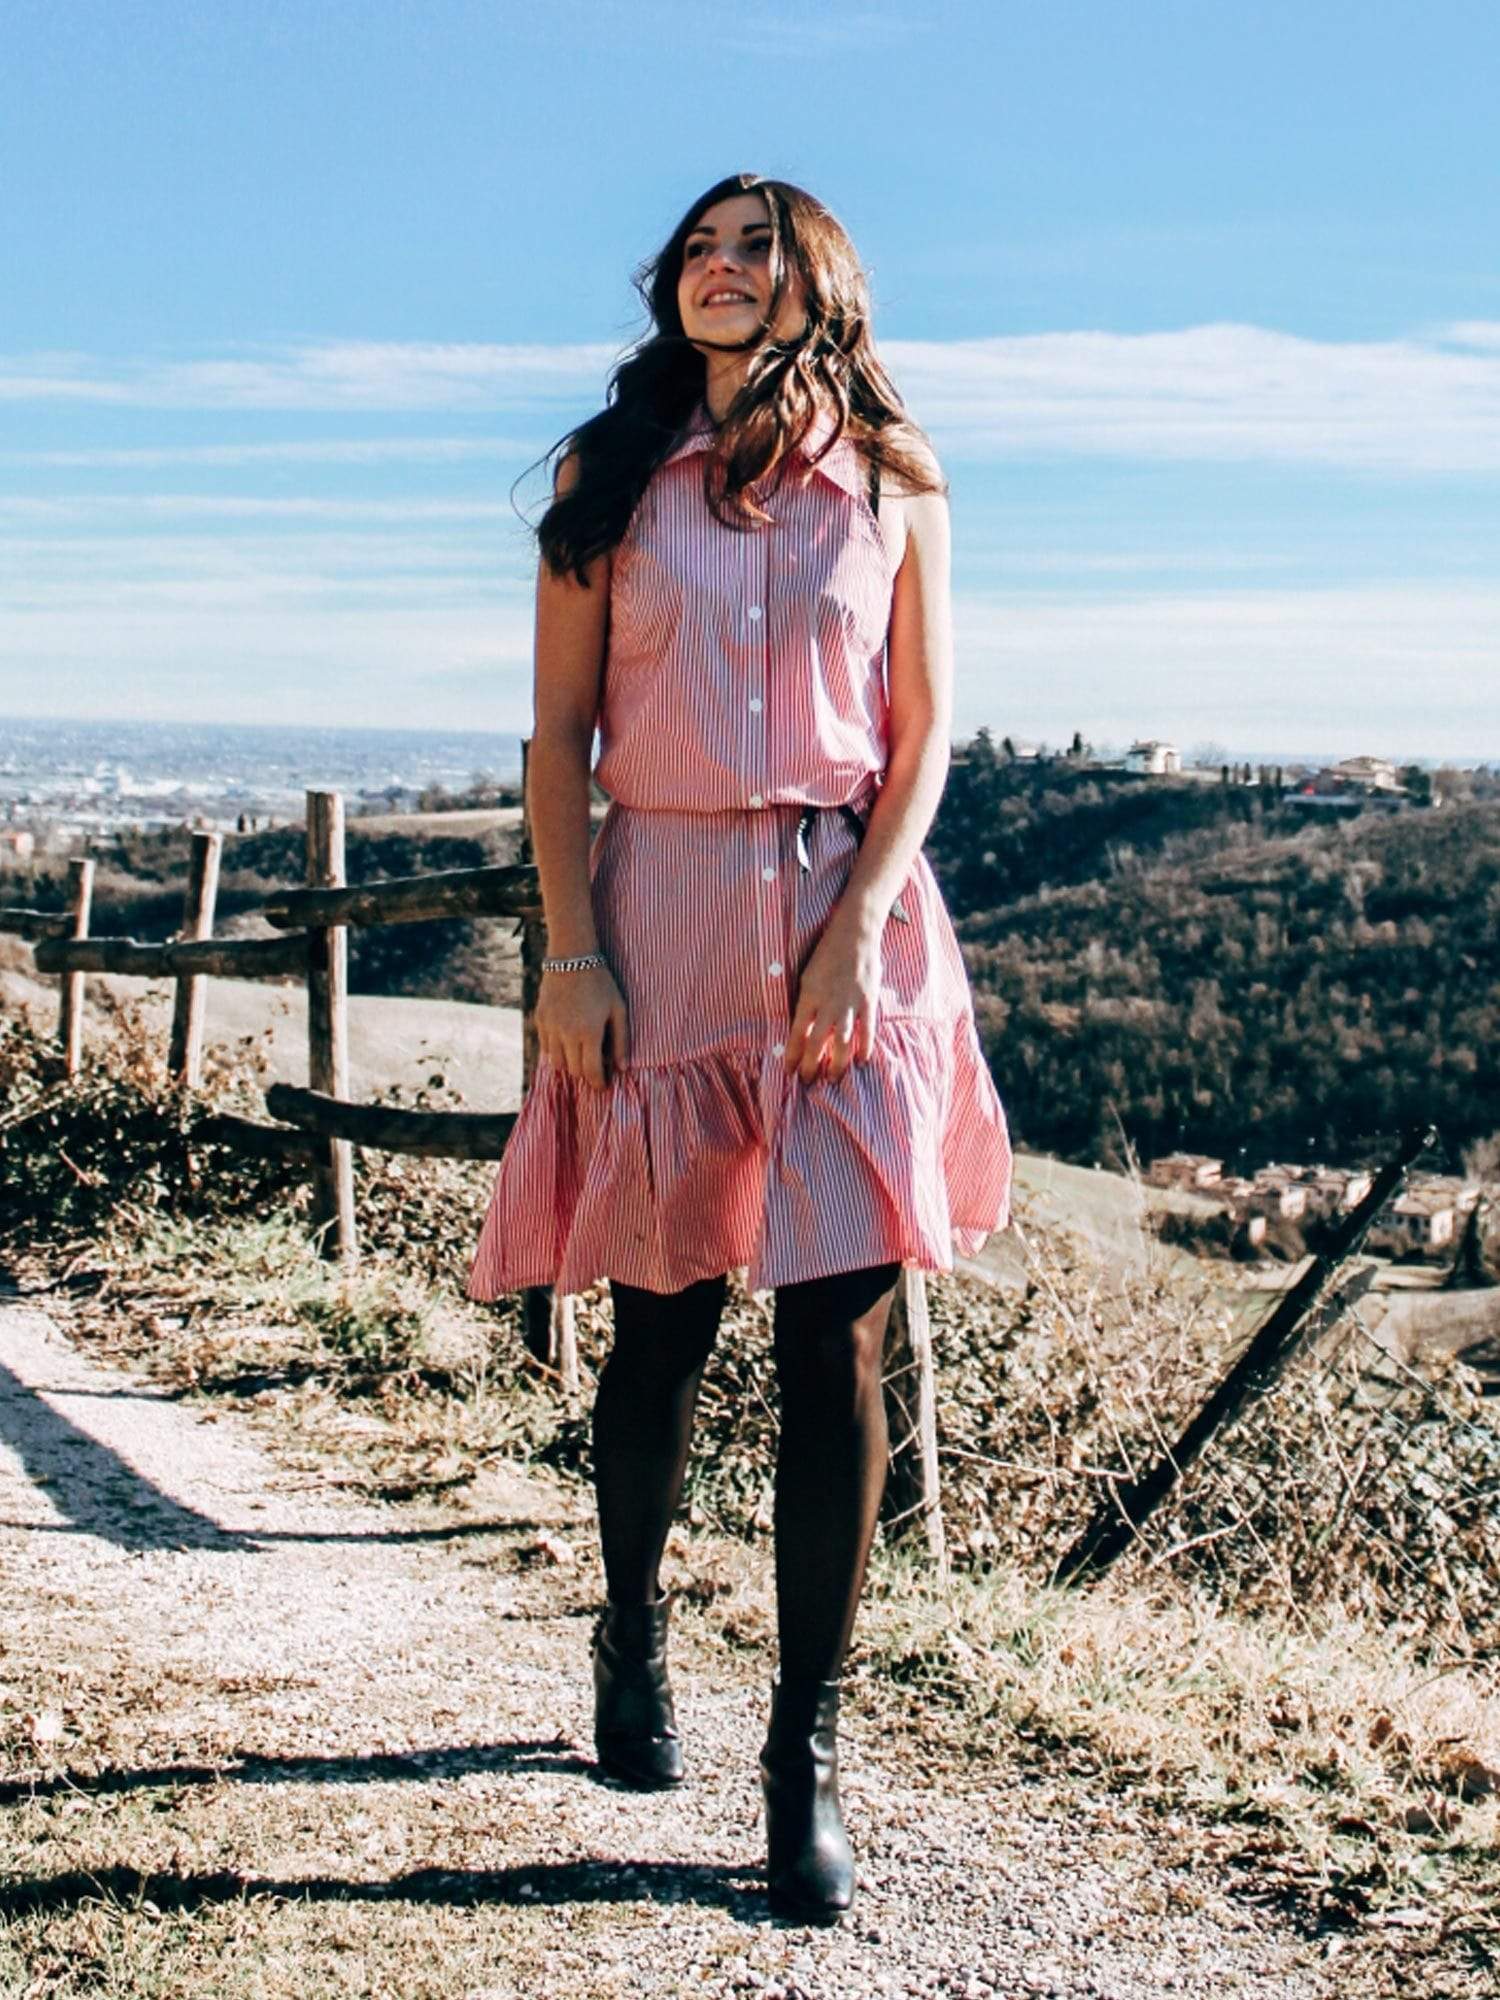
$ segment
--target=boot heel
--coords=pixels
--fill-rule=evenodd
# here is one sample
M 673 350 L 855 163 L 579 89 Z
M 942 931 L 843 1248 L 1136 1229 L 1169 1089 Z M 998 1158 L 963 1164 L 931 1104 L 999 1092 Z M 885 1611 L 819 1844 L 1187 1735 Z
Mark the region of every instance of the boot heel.
M 837 1722 L 840 1682 L 781 1681 L 773 1681 L 771 1722 L 759 1762 L 767 1823 L 767 1886 L 772 1911 L 807 1921 L 830 1921 L 851 1907 L 856 1884 L 853 1857 L 843 1821 L 838 1787 Z
M 594 1626 L 592 1656 L 595 1690 L 595 1744 L 600 1766 L 608 1775 L 636 1789 L 663 1789 L 683 1782 L 684 1764 L 667 1670 L 666 1645 L 671 1598 L 664 1593 L 654 1604 L 637 1606 L 608 1605 Z

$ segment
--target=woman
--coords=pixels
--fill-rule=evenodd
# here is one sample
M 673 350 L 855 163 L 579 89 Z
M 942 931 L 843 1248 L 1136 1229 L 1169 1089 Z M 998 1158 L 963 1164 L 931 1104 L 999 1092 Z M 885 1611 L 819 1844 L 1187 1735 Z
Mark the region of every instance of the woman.
M 774 1347 L 781 1406 L 774 1513 L 779 1659 L 762 1762 L 772 1905 L 805 1918 L 848 1908 L 855 1878 L 836 1785 L 838 1692 L 887 1468 L 881 1351 L 901 1265 L 946 1270 L 1008 1220 L 1010 1156 L 1003 1113 L 978 1046 L 963 959 L 922 847 L 947 777 L 952 699 L 946 486 L 872 349 L 866 279 L 842 226 L 810 195 L 784 182 L 736 174 L 702 195 L 637 279 L 655 330 L 614 372 L 608 406 L 567 438 L 550 508 L 541 520 L 530 803 L 550 950 L 536 1007 L 539 1063 L 501 1166 L 468 1287 L 481 1300 L 544 1284 L 574 1293 L 608 1276 L 616 1330 L 593 1410 L 593 1444 L 607 1604 L 593 1636 L 597 1749 L 605 1771 L 634 1786 L 676 1784 L 684 1772 L 665 1660 L 668 1607 L 657 1568 L 681 1491 L 695 1400 L 732 1269 L 775 1296 Z M 596 723 L 607 816 L 589 847 L 589 762 Z

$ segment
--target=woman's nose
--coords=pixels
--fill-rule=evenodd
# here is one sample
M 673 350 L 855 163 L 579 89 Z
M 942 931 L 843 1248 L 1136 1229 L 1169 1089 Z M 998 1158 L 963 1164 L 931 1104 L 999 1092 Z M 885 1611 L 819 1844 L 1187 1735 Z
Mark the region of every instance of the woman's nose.
M 742 275 L 746 269 L 744 261 L 736 250 L 728 247 L 721 247 L 710 252 L 707 261 L 707 269 L 716 272 L 731 272 Z

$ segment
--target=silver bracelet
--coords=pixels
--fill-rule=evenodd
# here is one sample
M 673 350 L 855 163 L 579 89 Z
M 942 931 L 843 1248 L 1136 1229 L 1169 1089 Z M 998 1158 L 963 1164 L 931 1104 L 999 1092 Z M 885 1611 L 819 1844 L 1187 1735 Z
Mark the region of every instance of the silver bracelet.
M 569 971 L 605 965 L 606 961 L 602 954 L 594 952 L 573 957 L 555 958 L 543 958 L 540 969 L 544 972 L 556 972 Z

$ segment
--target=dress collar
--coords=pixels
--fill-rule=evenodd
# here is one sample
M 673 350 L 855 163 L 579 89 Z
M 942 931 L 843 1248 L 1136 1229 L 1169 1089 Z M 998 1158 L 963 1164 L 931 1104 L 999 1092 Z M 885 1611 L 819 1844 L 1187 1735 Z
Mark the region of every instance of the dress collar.
M 846 432 L 823 458 L 816 469 L 847 491 L 858 494 L 865 491 L 865 475 L 859 451 Z M 717 429 L 709 415 L 705 401 L 700 399 L 689 419 L 684 435 L 662 463 L 669 464 L 691 454 L 711 448 Z M 806 462 L 813 451 L 821 447 L 834 429 L 833 419 L 821 407 L 816 414 L 805 441 L 793 454 Z

